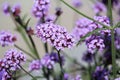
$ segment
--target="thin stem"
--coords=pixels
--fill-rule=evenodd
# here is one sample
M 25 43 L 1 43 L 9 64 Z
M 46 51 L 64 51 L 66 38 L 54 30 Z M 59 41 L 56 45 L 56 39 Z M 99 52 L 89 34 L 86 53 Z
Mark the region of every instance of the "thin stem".
M 111 26 L 113 26 L 113 22 L 112 9 L 112 5 L 111 0 L 109 0 L 108 3 L 108 14 L 107 12 L 109 19 L 110 17 L 110 22 Z
M 84 14 L 73 7 L 68 4 L 68 3 L 63 0 L 59 0 L 62 2 L 67 6 L 79 14 L 95 22 L 99 24 L 104 26 L 105 28 L 110 29 L 112 28 L 108 26 L 98 21 L 97 21 L 90 17 Z
M 46 53 L 48 53 L 48 47 L 47 43 L 48 42 L 44 43 L 44 48 Z
M 91 75 L 91 65 L 92 64 L 88 63 L 89 67 L 88 70 L 89 76 L 89 80 L 92 80 Z
M 30 76 L 34 79 L 32 80 L 37 80 L 35 77 L 28 72 L 21 66 L 19 65 L 20 68 Z
M 28 52 L 21 48 L 17 45 L 15 44 L 14 46 L 20 50 L 24 52 L 31 57 L 31 58 L 36 59 L 35 57 Z
M 60 54 L 60 49 L 58 52 L 59 62 L 59 63 L 61 70 L 61 79 L 63 79 L 64 74 L 64 70 L 62 64 L 62 60 Z
M 31 36 L 29 34 L 28 36 L 29 38 L 35 51 L 36 55 L 37 58 L 40 59 L 40 57 L 37 50 L 36 46 Z
M 116 78 L 116 60 L 115 62 L 116 58 L 116 51 L 114 43 L 114 30 L 115 29 L 111 30 L 111 38 L 112 44 L 111 42 L 112 54 L 112 65 L 113 77 Z

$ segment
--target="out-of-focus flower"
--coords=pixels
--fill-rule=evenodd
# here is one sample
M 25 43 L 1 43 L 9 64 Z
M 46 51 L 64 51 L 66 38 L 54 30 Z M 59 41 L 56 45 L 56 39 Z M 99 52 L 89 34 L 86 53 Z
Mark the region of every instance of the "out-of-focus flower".
M 73 6 L 77 8 L 81 7 L 82 4 L 80 0 L 72 0 L 72 2 Z
M 58 54 L 54 52 L 53 51 L 50 55 L 51 60 L 57 63 L 61 62 L 60 61 Z M 64 65 L 65 60 L 64 56 L 60 55 L 62 65 Z
M 39 60 L 33 60 L 30 64 L 29 69 L 32 70 L 40 70 L 42 67 L 41 61 Z
M 114 79 L 116 80 L 120 80 L 120 76 L 119 78 Z
M 44 23 L 46 24 L 41 24 L 36 26 L 36 35 L 40 38 L 41 38 L 43 42 L 48 42 L 58 50 L 63 50 L 65 48 L 70 48 L 74 45 L 75 41 L 73 36 L 66 31 L 66 29 L 61 26 L 53 24 L 54 23 Z
M 28 35 L 33 35 L 34 34 L 34 30 L 30 27 L 26 27 L 28 28 L 26 30 Z
M 21 12 L 21 8 L 19 4 L 17 4 L 13 6 L 11 10 L 14 16 L 19 16 Z
M 69 74 L 65 73 L 64 74 L 64 80 L 69 80 Z
M 11 80 L 12 79 L 11 75 L 10 75 L 5 71 L 3 74 L 2 79 L 0 80 Z
M 108 5 L 108 1 L 110 0 L 99 0 L 107 6 Z M 112 4 L 116 4 L 120 1 L 118 0 L 111 0 L 112 2 Z
M 54 15 L 52 16 L 46 16 L 45 18 L 45 22 L 54 22 L 56 18 Z
M 59 16 L 64 12 L 60 9 L 62 8 L 56 8 L 56 14 L 55 12 L 56 16 Z
M 13 45 L 17 38 L 16 37 L 16 36 L 11 33 L 7 31 L 0 31 L 0 45 L 4 47 L 6 46 Z
M 34 16 L 40 19 L 40 18 L 45 17 L 48 13 L 49 6 L 50 2 L 50 0 L 34 0 L 33 10 L 32 11 Z
M 93 9 L 96 15 L 97 14 L 98 14 L 102 12 L 106 12 L 106 6 L 102 3 L 100 2 L 96 2 L 93 7 Z
M 76 23 L 75 27 L 72 32 L 72 33 L 76 39 L 76 40 L 80 40 L 80 38 L 81 38 L 87 34 L 89 31 L 90 33 L 89 25 L 92 21 L 88 19 L 84 18 L 80 19 L 76 22 Z
M 90 63 L 93 61 L 94 54 L 89 52 L 90 51 L 88 51 L 84 53 L 82 59 L 87 62 Z
M 103 26 L 95 22 L 85 18 L 83 18 L 79 20 L 76 22 L 75 28 L 74 28 L 72 33 L 76 39 L 77 40 L 79 40 L 83 37 L 88 33 L 93 31 L 94 30 L 98 29 L 99 28 L 103 28 Z M 109 19 L 105 16 L 95 16 L 94 19 L 108 26 L 110 25 L 110 23 Z M 110 30 L 102 30 L 98 33 L 101 33 L 103 35 L 110 35 Z
M 97 50 L 98 50 L 102 51 L 105 47 L 104 40 L 100 38 L 102 37 L 99 36 L 93 35 L 91 36 L 86 39 L 86 43 L 88 50 L 90 53 L 94 53 L 96 49 Z
M 78 75 L 73 79 L 71 80 L 82 80 L 80 75 Z
M 53 69 L 53 67 L 55 63 L 56 62 L 52 61 L 49 55 L 45 55 L 41 60 L 41 65 L 42 63 L 43 67 L 45 67 L 49 69 Z
M 109 80 L 108 76 L 109 74 L 108 70 L 103 68 L 104 67 L 98 66 L 94 72 L 93 75 L 93 79 L 98 80 Z
M 8 3 L 4 3 L 3 7 L 3 11 L 5 14 L 9 14 L 10 10 L 10 7 Z

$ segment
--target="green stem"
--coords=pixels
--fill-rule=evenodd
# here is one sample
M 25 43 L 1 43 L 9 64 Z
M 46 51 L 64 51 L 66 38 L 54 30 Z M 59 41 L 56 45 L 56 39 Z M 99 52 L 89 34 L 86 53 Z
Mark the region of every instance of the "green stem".
M 44 48 L 46 53 L 48 53 L 48 47 L 47 43 L 48 42 L 44 43 Z
M 62 60 L 60 54 L 60 49 L 58 52 L 59 62 L 59 63 L 61 70 L 61 79 L 63 79 L 64 74 L 64 70 L 62 64 Z
M 109 0 L 108 3 L 108 10 L 107 14 L 110 19 L 110 23 L 112 27 L 113 26 L 113 22 L 112 9 L 112 5 L 111 0 Z
M 37 80 L 35 77 L 28 72 L 21 66 L 19 65 L 20 68 L 30 76 L 34 79 L 32 80 Z
M 112 44 L 111 42 L 112 55 L 112 67 L 113 77 L 116 78 L 116 60 L 115 62 L 116 58 L 116 51 L 114 43 L 114 29 L 112 29 L 111 32 L 111 38 Z
M 17 45 L 15 44 L 14 46 L 20 50 L 24 52 L 31 57 L 31 58 L 36 59 L 33 55 L 21 48 Z
M 68 4 L 68 3 L 63 0 L 59 0 L 62 2 L 67 6 L 72 9 L 72 10 L 76 12 L 84 17 L 85 17 L 101 25 L 108 29 L 110 29 L 112 28 L 108 26 L 98 21 L 97 21 L 90 17 L 84 14 L 73 7 Z

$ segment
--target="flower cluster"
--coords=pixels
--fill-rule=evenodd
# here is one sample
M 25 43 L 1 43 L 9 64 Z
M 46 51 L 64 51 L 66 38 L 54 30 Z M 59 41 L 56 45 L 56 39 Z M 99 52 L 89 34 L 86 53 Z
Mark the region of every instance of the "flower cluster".
M 106 7 L 103 3 L 99 2 L 95 2 L 97 3 L 93 6 L 93 9 L 96 15 L 97 14 L 98 14 L 102 12 L 106 12 L 107 11 Z
M 74 7 L 79 8 L 82 4 L 80 0 L 72 0 L 72 3 Z
M 75 41 L 74 42 L 74 37 L 66 31 L 66 29 L 58 25 L 56 25 L 52 23 L 44 23 L 46 24 L 41 24 L 36 26 L 36 33 L 37 37 L 41 38 L 43 40 L 41 41 L 48 42 L 58 50 L 63 50 L 65 48 L 70 48 L 74 45 Z
M 38 70 L 42 68 L 42 65 L 40 60 L 33 60 L 30 64 L 29 69 L 30 71 L 34 70 Z
M 19 16 L 21 12 L 21 8 L 19 4 L 14 5 L 11 9 L 10 6 L 10 5 L 6 3 L 6 5 L 5 3 L 3 7 L 3 11 L 5 14 L 9 14 L 11 11 L 13 14 L 13 16 Z
M 4 47 L 6 46 L 13 45 L 17 38 L 16 37 L 16 36 L 9 32 L 5 31 L 0 31 L 0 45 Z
M 59 63 L 59 61 L 60 61 L 57 53 L 53 52 L 51 54 L 47 54 L 40 60 L 35 60 L 31 62 L 30 66 L 30 70 L 38 70 L 43 68 L 44 67 L 49 69 L 53 69 L 53 68 L 55 64 L 55 63 Z M 60 56 L 62 64 L 64 65 L 64 61 L 65 61 L 63 56 Z
M 11 74 L 6 72 L 10 71 L 8 72 L 12 71 L 16 71 L 16 70 L 20 68 L 18 67 L 22 64 L 21 63 L 26 61 L 26 59 L 22 52 L 20 50 L 20 52 L 15 49 L 11 49 L 7 51 L 6 52 L 3 59 L 0 60 L 0 70 L 5 72 L 3 74 L 3 78 L 4 78 L 6 79 L 2 79 L 5 80 L 7 79 L 5 78 L 10 78 L 11 75 L 9 75 Z
M 79 40 L 83 37 L 90 32 L 91 32 L 96 29 L 101 28 L 103 28 L 103 26 L 95 22 L 85 18 L 83 18 L 77 21 L 74 29 L 73 30 L 73 34 L 76 38 L 76 40 Z M 95 20 L 100 22 L 108 26 L 110 25 L 109 19 L 105 16 L 95 16 L 94 18 Z M 99 32 L 105 35 L 107 34 L 110 35 L 110 30 L 102 30 Z
M 47 15 L 49 6 L 50 0 L 34 0 L 33 11 L 32 11 L 34 16 L 40 19 L 41 18 Z
M 93 78 L 96 80 L 109 80 L 108 76 L 109 74 L 108 70 L 103 68 L 104 67 L 98 66 L 94 72 L 93 74 Z
M 86 44 L 89 52 L 94 53 L 96 49 L 101 50 L 102 51 L 105 47 L 104 40 L 99 36 L 94 35 L 90 36 L 90 37 L 86 39 Z

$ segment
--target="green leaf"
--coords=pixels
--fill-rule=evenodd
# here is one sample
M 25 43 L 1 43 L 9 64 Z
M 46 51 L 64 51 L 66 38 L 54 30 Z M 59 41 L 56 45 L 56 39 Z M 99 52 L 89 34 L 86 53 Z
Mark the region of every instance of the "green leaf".
M 99 31 L 107 29 L 105 28 L 99 28 L 95 30 L 94 30 L 91 32 L 90 32 L 84 36 L 78 41 L 77 46 L 88 37 L 93 34 L 99 33 L 97 32 Z
M 30 23 L 31 18 L 29 18 L 25 24 L 25 27 L 28 27 L 29 21 Z

